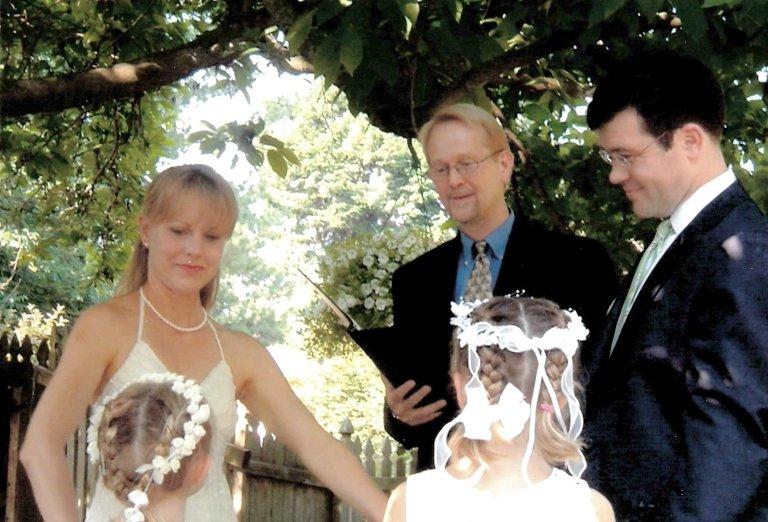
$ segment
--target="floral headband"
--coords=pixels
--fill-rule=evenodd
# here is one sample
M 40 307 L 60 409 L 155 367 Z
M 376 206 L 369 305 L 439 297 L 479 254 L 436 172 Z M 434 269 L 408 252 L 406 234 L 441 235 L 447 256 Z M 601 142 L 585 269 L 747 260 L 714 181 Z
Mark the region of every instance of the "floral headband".
M 529 420 L 529 436 L 522 462 L 522 471 L 526 482 L 530 484 L 527 472 L 528 464 L 532 454 L 535 435 L 535 418 L 538 400 L 542 383 L 548 391 L 558 423 L 570 439 L 576 441 L 583 427 L 583 419 L 580 407 L 574 391 L 573 359 L 580 342 L 586 339 L 589 333 L 579 315 L 573 311 L 563 311 L 570 320 L 565 328 L 552 327 L 539 337 L 529 337 L 516 325 L 495 325 L 485 322 L 472 322 L 471 315 L 474 309 L 489 300 L 470 302 L 451 303 L 451 308 L 454 315 L 450 323 L 457 327 L 457 337 L 461 347 L 468 347 L 468 365 L 471 376 L 465 387 L 466 405 L 455 419 L 443 427 L 436 437 L 435 448 L 435 467 L 444 469 L 451 455 L 447 442 L 448 434 L 454 426 L 460 423 L 464 426 L 464 438 L 476 440 L 491 440 L 491 425 L 498 420 L 510 436 L 517 436 L 522 431 Z M 517 353 L 532 351 L 536 357 L 538 364 L 531 401 L 527 402 L 522 392 L 510 382 L 506 384 L 497 404 L 490 405 L 486 391 L 479 377 L 480 359 L 476 349 L 482 346 L 494 346 Z M 560 409 L 554 388 L 545 370 L 546 352 L 553 349 L 559 349 L 565 354 L 567 361 L 566 368 L 561 379 L 561 389 L 568 402 L 569 422 L 567 427 Z M 575 477 L 580 477 L 586 467 L 585 459 L 580 452 L 579 458 L 566 463 L 569 470 Z M 476 481 L 480 479 L 484 469 L 482 465 L 470 480 Z
M 101 463 L 102 473 L 104 469 L 103 457 L 100 453 L 98 442 L 98 432 L 103 416 L 105 407 L 128 388 L 136 384 L 145 383 L 170 384 L 173 392 L 187 400 L 188 404 L 186 410 L 191 419 L 183 424 L 184 435 L 171 440 L 170 450 L 167 456 L 155 455 L 151 462 L 138 466 L 135 471 L 141 475 L 151 472 L 152 479 L 143 489 L 134 489 L 128 495 L 128 500 L 132 505 L 124 511 L 126 522 L 143 522 L 144 516 L 140 509 L 148 504 L 147 490 L 152 483 L 162 484 L 167 473 L 171 472 L 175 473 L 180 469 L 181 459 L 192 454 L 200 440 L 204 437 L 206 431 L 203 425 L 210 417 L 210 408 L 208 404 L 203 403 L 203 396 L 199 385 L 194 381 L 173 373 L 146 374 L 137 379 L 127 383 L 114 393 L 103 398 L 94 405 L 87 433 L 87 452 L 92 463 Z

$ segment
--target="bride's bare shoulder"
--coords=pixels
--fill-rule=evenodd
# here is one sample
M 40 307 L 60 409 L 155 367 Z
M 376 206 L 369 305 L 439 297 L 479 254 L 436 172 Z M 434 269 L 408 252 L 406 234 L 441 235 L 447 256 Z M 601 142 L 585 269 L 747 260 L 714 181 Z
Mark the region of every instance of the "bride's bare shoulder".
M 135 329 L 138 321 L 137 306 L 133 294 L 114 297 L 104 302 L 93 305 L 82 312 L 73 326 L 72 334 L 93 335 L 112 337 L 116 335 L 121 336 L 131 329 Z

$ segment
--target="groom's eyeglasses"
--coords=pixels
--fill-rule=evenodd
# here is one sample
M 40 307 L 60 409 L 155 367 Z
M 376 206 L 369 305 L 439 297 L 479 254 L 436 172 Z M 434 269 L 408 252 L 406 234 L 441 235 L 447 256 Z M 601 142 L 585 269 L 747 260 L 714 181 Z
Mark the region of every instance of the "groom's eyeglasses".
M 610 152 L 604 149 L 600 149 L 598 152 L 599 156 L 609 165 L 616 165 L 627 166 L 631 164 L 633 160 L 640 156 L 654 144 L 672 131 L 669 130 L 662 133 L 641 150 L 639 152 L 635 153 L 624 154 L 615 152 Z

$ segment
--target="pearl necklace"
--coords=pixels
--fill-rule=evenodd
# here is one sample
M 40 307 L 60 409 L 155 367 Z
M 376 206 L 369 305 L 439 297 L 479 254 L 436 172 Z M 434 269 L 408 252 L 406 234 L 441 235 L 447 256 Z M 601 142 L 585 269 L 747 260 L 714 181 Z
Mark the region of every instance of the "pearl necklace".
M 183 327 L 174 323 L 162 315 L 146 297 L 143 292 L 143 288 L 139 288 L 141 298 L 158 317 L 169 326 L 178 331 L 187 333 L 197 331 L 204 327 L 208 320 L 208 316 L 206 310 L 202 307 L 203 315 L 203 319 L 198 325 L 190 327 Z

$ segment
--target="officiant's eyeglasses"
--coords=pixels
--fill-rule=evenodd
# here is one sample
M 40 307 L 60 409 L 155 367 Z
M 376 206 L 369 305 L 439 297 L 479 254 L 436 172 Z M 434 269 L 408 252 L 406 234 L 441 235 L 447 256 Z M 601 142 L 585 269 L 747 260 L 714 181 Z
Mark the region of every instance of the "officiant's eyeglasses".
M 672 131 L 669 130 L 662 133 L 641 150 L 639 152 L 635 153 L 624 154 L 616 152 L 610 152 L 604 149 L 599 149 L 598 154 L 607 164 L 612 165 L 617 164 L 615 165 L 627 166 L 631 164 L 633 160 L 641 155 L 655 143 L 656 143 Z
M 426 173 L 427 177 L 433 180 L 442 180 L 449 177 L 451 167 L 453 167 L 458 174 L 462 176 L 470 175 L 476 171 L 480 163 L 481 163 L 493 157 L 503 151 L 505 149 L 500 149 L 483 158 L 478 160 L 468 159 L 463 160 L 454 164 L 450 164 L 431 166 Z

